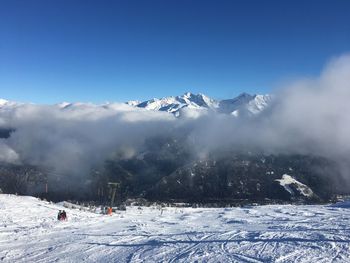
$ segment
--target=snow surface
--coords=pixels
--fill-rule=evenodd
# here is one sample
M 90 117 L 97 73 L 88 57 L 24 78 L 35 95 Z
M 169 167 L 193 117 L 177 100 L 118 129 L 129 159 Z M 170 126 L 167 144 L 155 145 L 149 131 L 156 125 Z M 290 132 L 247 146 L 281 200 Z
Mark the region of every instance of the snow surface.
M 173 97 L 173 96 L 160 99 L 155 98 L 138 104 L 135 106 L 149 110 L 164 111 L 175 114 L 176 116 L 180 116 L 180 111 L 186 108 L 194 110 L 210 110 L 222 113 L 230 114 L 237 117 L 243 114 L 249 116 L 258 114 L 268 107 L 272 99 L 272 95 L 251 95 L 247 93 L 243 93 L 233 99 L 219 100 L 212 99 L 202 94 L 194 94 L 188 92 L 181 96 Z M 128 101 L 129 106 L 131 105 Z
M 291 195 L 295 195 L 295 194 L 293 190 L 290 186 L 290 185 L 294 185 L 299 192 L 301 194 L 305 196 L 310 197 L 314 195 L 313 191 L 307 186 L 308 185 L 303 184 L 292 177 L 290 175 L 284 174 L 281 179 L 277 179 L 274 181 L 278 181 L 280 184 L 280 185 L 284 187 L 286 191 L 288 191 Z
M 0 198 L 0 261 L 5 262 L 167 262 L 350 262 L 350 209 L 339 206 L 314 205 L 312 206 L 276 205 L 236 208 L 166 208 L 162 210 L 155 207 L 128 207 L 126 212 L 119 212 L 111 216 L 101 215 L 83 211 L 67 209 L 68 222 L 59 222 L 55 219 L 61 206 L 42 201 L 32 197 L 24 197 L 2 194 Z

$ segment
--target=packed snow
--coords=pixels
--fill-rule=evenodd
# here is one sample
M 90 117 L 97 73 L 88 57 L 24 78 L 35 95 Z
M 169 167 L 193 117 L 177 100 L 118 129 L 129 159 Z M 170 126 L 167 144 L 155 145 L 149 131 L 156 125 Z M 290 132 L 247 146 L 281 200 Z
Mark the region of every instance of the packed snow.
M 349 226 L 350 214 L 349 206 L 335 205 L 314 205 L 310 206 L 280 205 L 256 206 L 237 208 L 192 208 L 128 207 L 126 211 L 120 211 L 110 216 L 74 209 L 67 209 L 68 221 L 63 222 L 57 221 L 57 211 L 64 208 L 58 204 L 51 203 L 34 198 L 1 194 L 0 199 L 0 261 L 5 262 L 169 262 L 350 262 L 350 230 Z

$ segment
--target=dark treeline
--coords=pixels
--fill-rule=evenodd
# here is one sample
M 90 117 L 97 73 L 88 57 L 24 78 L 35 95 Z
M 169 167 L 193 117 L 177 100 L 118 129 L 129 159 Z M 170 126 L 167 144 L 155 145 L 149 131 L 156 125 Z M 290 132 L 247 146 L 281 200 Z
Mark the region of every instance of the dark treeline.
M 14 129 L 8 128 L 0 128 L 0 139 L 6 139 L 10 137 L 11 133 L 15 131 Z
M 191 154 L 191 150 L 181 140 L 172 138 L 155 138 L 145 142 L 143 151 L 130 158 L 115 157 L 108 160 L 100 167 L 91 168 L 91 173 L 77 176 L 57 174 L 38 167 L 23 165 L 8 165 L 2 164 L 0 170 L 0 187 L 4 193 L 32 194 L 55 201 L 68 200 L 93 201 L 100 203 L 107 203 L 110 197 L 109 182 L 118 183 L 118 188 L 116 198 L 119 202 L 124 201 L 128 198 L 144 198 L 151 201 L 173 202 L 206 203 L 216 202 L 233 203 L 242 200 L 264 203 L 268 200 L 295 202 L 303 201 L 308 202 L 325 202 L 330 200 L 334 195 L 347 192 L 347 183 L 342 177 L 337 165 L 331 161 L 317 156 L 255 153 L 249 152 L 237 152 L 228 150 L 213 152 L 203 159 L 196 158 Z M 292 195 L 277 182 L 284 174 L 288 174 L 303 184 L 311 188 L 314 194 L 307 198 L 299 193 L 295 186 L 290 186 L 294 193 Z

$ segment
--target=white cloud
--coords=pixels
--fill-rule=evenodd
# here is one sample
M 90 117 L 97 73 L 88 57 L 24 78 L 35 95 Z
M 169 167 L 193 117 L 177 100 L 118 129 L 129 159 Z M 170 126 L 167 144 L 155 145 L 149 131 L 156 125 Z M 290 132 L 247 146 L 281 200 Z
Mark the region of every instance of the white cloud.
M 9 139 L 0 141 L 0 161 L 21 161 L 36 165 L 44 165 L 63 171 L 86 172 L 90 167 L 102 163 L 105 159 L 119 151 L 124 151 L 126 156 L 134 155 L 148 137 L 181 133 L 187 140 L 188 144 L 199 157 L 205 158 L 210 150 L 228 147 L 236 149 L 246 148 L 274 152 L 303 153 L 322 155 L 328 157 L 350 156 L 350 55 L 344 55 L 331 61 L 318 78 L 301 80 L 279 89 L 269 109 L 255 118 L 242 118 L 205 111 L 185 109 L 181 112 L 181 118 L 176 118 L 168 113 L 144 110 L 120 103 L 101 105 L 86 104 L 44 105 L 20 105 L 8 107 L 4 106 L 0 107 L 0 126 L 17 129 Z

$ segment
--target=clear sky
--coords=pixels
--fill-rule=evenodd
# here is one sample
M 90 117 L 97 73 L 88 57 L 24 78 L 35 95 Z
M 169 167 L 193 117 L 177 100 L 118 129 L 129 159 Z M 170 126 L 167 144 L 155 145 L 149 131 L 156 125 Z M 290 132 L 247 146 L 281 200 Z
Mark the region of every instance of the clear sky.
M 62 101 L 87 101 L 94 102 L 139 100 L 172 95 L 179 95 L 187 91 L 203 93 L 218 99 L 233 97 L 244 91 L 251 93 L 267 93 L 280 82 L 300 76 L 310 76 L 317 75 L 325 63 L 332 57 L 350 51 L 350 1 L 344 0 L 292 0 L 259 0 L 199 1 L 189 0 L 127 0 L 123 1 L 83 0 L 0 0 L 0 98 L 41 103 L 52 103 Z

